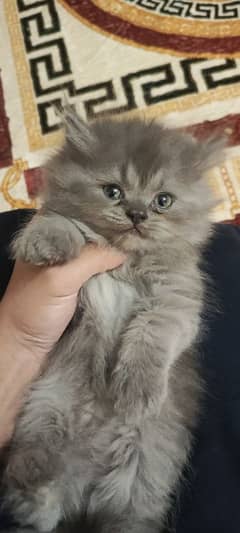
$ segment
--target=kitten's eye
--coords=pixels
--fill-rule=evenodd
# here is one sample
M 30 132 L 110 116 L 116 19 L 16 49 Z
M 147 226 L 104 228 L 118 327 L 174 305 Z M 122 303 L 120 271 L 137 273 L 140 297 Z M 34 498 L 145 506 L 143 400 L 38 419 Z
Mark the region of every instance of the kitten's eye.
M 166 192 L 161 192 L 163 193 L 159 193 L 154 199 L 152 204 L 155 211 L 161 212 L 170 208 L 173 203 L 174 199 L 172 195 L 171 194 Z
M 105 196 L 106 196 L 112 200 L 118 200 L 122 198 L 123 197 L 123 193 L 120 188 L 116 185 L 114 184 L 110 184 L 112 185 L 105 185 L 103 188 L 103 189 Z

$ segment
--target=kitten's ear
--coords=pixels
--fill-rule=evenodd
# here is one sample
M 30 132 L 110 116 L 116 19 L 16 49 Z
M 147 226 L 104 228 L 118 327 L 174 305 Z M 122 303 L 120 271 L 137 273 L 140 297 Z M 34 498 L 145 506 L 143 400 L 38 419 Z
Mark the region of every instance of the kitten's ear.
M 89 156 L 96 145 L 97 141 L 96 137 L 91 126 L 83 121 L 71 105 L 68 104 L 56 111 L 61 120 L 65 133 L 65 141 L 74 148 L 81 152 L 84 155 Z
M 194 158 L 195 160 L 193 164 L 194 167 L 197 168 L 203 173 L 209 170 L 215 166 L 221 164 L 225 159 L 225 149 L 227 145 L 227 136 L 221 135 L 223 136 L 213 136 L 209 138 L 205 141 L 198 141 L 194 151 Z

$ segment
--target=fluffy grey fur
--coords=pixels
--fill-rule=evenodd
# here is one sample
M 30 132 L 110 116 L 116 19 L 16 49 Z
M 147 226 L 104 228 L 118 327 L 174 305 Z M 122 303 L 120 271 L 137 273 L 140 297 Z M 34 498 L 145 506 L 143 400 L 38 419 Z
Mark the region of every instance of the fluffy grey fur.
M 87 240 L 113 245 L 127 254 L 126 263 L 116 270 L 95 276 L 81 289 L 75 317 L 50 355 L 47 367 L 28 393 L 11 444 L 4 476 L 5 504 L 12 512 L 21 530 L 30 525 L 40 532 L 53 531 L 62 519 L 67 520 L 85 513 L 88 523 L 95 519 L 97 533 L 155 533 L 162 530 L 171 498 L 189 454 L 192 434 L 198 412 L 200 380 L 196 366 L 195 349 L 204 297 L 204 285 L 199 268 L 200 251 L 211 233 L 208 215 L 212 200 L 203 175 L 217 160 L 223 144 L 212 140 L 202 144 L 174 130 L 168 131 L 156 123 L 146 123 L 139 120 L 116 122 L 109 120 L 86 124 L 69 108 L 65 115 L 66 136 L 63 148 L 47 165 L 47 184 L 43 206 L 31 222 L 17 237 L 13 245 L 14 256 L 37 265 L 59 264 L 77 256 Z M 156 195 L 162 192 L 170 193 L 174 201 L 168 209 L 156 211 Z M 103 193 L 107 184 L 114 184 L 122 189 L 121 199 L 111 199 Z M 132 221 L 130 215 L 133 211 L 138 216 Z

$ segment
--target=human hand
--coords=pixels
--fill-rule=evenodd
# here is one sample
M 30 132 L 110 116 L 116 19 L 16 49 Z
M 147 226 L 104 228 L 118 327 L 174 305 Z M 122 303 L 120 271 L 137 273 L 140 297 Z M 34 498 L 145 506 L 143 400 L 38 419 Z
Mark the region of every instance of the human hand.
M 13 431 L 16 416 L 21 406 L 25 392 L 29 385 L 38 375 L 47 355 L 62 334 L 72 317 L 76 306 L 79 289 L 92 275 L 118 267 L 124 260 L 124 256 L 112 249 L 87 245 L 82 250 L 79 257 L 62 266 L 46 267 L 39 267 L 17 261 L 6 292 L 0 306 L 0 402 L 1 408 L 0 417 L 1 421 L 0 430 L 0 449 L 9 439 Z
M 124 261 L 124 256 L 112 248 L 102 248 L 87 244 L 82 250 L 79 257 L 64 265 L 49 267 L 39 267 L 19 262 L 16 263 L 13 274 L 6 292 L 0 306 L 0 331 L 8 331 L 8 336 L 14 337 L 18 344 L 33 353 L 37 357 L 44 357 L 53 347 L 62 334 L 72 317 L 76 306 L 78 293 L 81 286 L 94 274 L 115 268 Z

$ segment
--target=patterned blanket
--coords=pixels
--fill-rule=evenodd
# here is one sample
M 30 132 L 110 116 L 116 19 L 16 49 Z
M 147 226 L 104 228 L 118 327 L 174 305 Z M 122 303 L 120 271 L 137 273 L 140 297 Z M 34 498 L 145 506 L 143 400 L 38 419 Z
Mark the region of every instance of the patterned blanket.
M 209 175 L 210 184 L 222 200 L 213 214 L 214 220 L 232 220 L 240 211 L 240 2 L 231 0 L 1 0 L 0 7 L 0 210 L 37 206 L 36 194 L 41 186 L 41 165 L 49 154 L 59 143 L 62 135 L 54 108 L 66 95 L 69 101 L 75 104 L 83 118 L 91 118 L 110 113 L 159 117 L 167 125 L 189 130 L 200 139 L 219 131 L 228 135 L 227 159 L 224 165 L 213 170 Z

